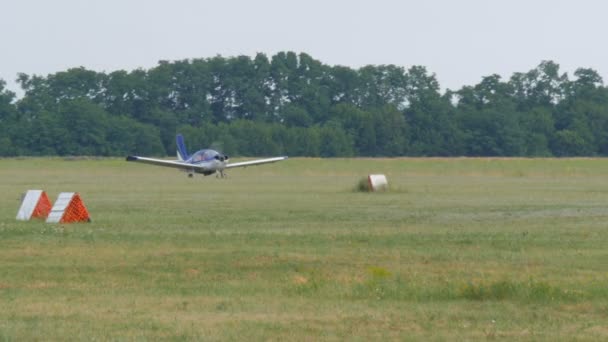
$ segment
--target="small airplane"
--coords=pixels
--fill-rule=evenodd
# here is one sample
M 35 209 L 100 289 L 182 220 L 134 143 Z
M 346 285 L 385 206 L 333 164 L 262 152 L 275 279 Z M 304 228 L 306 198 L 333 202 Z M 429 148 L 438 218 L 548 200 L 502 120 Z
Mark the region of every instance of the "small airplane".
M 176 135 L 177 155 L 178 160 L 167 160 L 135 156 L 130 155 L 126 157 L 126 161 L 138 162 L 148 164 L 176 168 L 188 172 L 188 177 L 193 177 L 194 173 L 199 173 L 207 176 L 217 173 L 217 176 L 223 178 L 227 176 L 224 170 L 239 167 L 244 167 L 263 164 L 272 163 L 288 159 L 287 156 L 253 160 L 234 163 L 228 163 L 229 157 L 212 149 L 203 149 L 198 151 L 191 155 L 188 154 L 182 134 Z

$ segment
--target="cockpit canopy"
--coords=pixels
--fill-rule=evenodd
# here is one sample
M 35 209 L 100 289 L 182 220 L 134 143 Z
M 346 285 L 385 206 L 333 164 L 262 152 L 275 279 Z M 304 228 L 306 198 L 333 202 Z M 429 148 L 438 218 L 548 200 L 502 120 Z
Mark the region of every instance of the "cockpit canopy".
M 228 160 L 229 159 L 227 155 L 221 154 L 218 152 L 214 150 L 209 149 L 206 149 L 198 151 L 191 156 L 190 161 L 196 163 L 204 161 L 218 160 L 223 162 Z

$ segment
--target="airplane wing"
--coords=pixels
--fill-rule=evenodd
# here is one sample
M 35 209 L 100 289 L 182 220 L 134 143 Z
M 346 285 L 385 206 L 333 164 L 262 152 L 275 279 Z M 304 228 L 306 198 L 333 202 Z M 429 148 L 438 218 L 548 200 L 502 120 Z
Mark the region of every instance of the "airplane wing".
M 233 163 L 226 164 L 225 169 L 233 168 L 238 167 L 244 167 L 263 164 L 272 163 L 279 161 L 288 159 L 287 155 L 281 157 L 277 157 L 264 159 L 260 159 L 248 161 Z
M 142 157 L 136 156 L 127 156 L 126 161 L 130 161 L 153 165 L 162 166 L 180 169 L 187 170 L 193 170 L 208 171 L 208 168 L 204 166 L 194 164 L 186 163 L 179 161 L 175 161 L 159 159 Z

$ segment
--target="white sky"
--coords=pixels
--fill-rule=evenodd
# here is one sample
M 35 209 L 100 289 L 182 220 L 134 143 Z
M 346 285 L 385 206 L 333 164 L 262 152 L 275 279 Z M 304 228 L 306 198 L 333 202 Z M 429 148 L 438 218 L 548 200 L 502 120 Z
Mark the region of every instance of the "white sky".
M 45 75 L 79 66 L 98 71 L 128 70 L 154 67 L 159 60 L 175 60 L 216 56 L 254 55 L 258 52 L 266 53 L 269 57 L 279 51 L 304 52 L 328 65 L 344 65 L 356 68 L 369 64 L 394 64 L 408 68 L 413 65 L 423 65 L 436 75 L 443 88 L 457 89 L 464 85 L 478 84 L 482 77 L 495 73 L 507 78 L 514 72 L 524 72 L 534 68 L 543 60 L 552 60 L 561 65 L 561 70 L 571 75 L 577 67 L 594 68 L 608 83 L 608 1 L 598 0 L 355 0 L 164 0 L 18 0 L 0 0 L 0 78 L 5 80 L 12 91 L 19 90 L 15 80 L 17 73 Z

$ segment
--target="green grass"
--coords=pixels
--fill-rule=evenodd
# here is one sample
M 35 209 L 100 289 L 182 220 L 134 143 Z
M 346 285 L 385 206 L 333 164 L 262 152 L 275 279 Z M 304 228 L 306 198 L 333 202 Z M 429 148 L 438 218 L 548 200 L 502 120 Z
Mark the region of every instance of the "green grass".
M 170 169 L 127 163 L 120 159 L 75 160 L 37 159 L 0 159 L 0 341 L 47 340 L 385 340 L 604 340 L 608 333 L 608 159 L 293 159 L 275 164 L 232 171 L 228 180 L 205 177 L 187 178 L 185 174 Z M 53 202 L 60 191 L 79 191 L 92 216 L 91 224 L 54 225 L 15 220 L 21 194 L 28 189 L 45 189 Z M 353 191 L 360 179 L 371 173 L 386 173 L 391 188 L 387 193 L 366 193 Z

